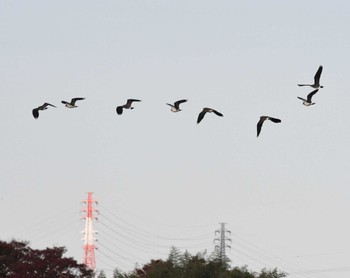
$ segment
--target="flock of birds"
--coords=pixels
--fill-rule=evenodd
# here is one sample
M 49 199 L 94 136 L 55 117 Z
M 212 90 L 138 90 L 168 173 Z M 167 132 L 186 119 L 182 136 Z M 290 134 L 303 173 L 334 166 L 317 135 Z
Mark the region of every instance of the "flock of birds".
M 298 84 L 298 86 L 308 86 L 316 89 L 308 94 L 306 99 L 298 96 L 298 99 L 303 100 L 303 105 L 310 106 L 316 104 L 312 101 L 312 97 L 317 93 L 320 88 L 324 88 L 320 84 L 320 79 L 323 68 L 320 65 L 314 77 L 314 84 Z M 280 123 L 281 121 L 280 119 L 268 116 L 261 116 L 257 124 L 257 138 L 261 131 L 263 124 L 267 119 L 275 123 Z M 116 107 L 116 111 L 118 115 L 122 115 L 124 109 L 134 109 L 133 105 L 132 107 L 133 102 L 139 102 L 142 100 L 134 99 L 128 99 L 125 105 L 121 105 Z M 199 114 L 197 120 L 198 125 L 203 119 L 206 113 L 213 113 L 223 118 L 223 114 L 211 108 L 205 107 Z M 44 103 L 44 104 L 32 110 L 32 114 L 35 119 L 39 119 L 39 111 L 47 110 L 49 106 L 57 108 L 56 106 L 49 103 Z M 172 112 L 177 112 L 181 111 L 180 104 L 187 102 L 187 99 L 182 99 L 177 101 L 172 104 L 165 103 L 170 106 Z M 70 102 L 64 101 L 60 102 L 68 108 L 76 108 L 76 102 L 83 100 L 86 98 L 79 97 L 77 98 L 72 98 Z

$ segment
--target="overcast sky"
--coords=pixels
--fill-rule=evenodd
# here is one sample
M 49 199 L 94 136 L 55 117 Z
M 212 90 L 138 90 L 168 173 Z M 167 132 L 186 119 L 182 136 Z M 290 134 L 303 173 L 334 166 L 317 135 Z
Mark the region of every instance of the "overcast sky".
M 350 94 L 349 89 L 350 1 L 256 1 L 208 0 L 48 1 L 4 1 L 0 1 L 0 87 L 1 169 L 0 182 L 1 240 L 8 240 L 12 238 L 29 240 L 33 249 L 56 245 L 68 247 L 67 255 L 82 261 L 81 231 L 85 225 L 80 219 L 81 202 L 90 190 L 99 202 L 99 222 L 94 223 L 97 236 L 96 264 L 110 275 L 115 266 L 127 271 L 152 259 L 165 258 L 172 244 L 194 253 L 205 250 L 213 252 L 214 233 L 223 221 L 231 232 L 231 250 L 226 251 L 234 266 L 248 265 L 250 269 L 258 271 L 264 267 L 276 267 L 290 273 L 290 277 L 349 277 L 350 267 L 350 171 L 349 163 L 350 151 Z M 319 65 L 324 65 L 321 82 L 324 87 L 312 98 L 317 104 L 306 108 L 296 96 L 306 97 L 313 88 L 297 87 L 297 83 L 311 83 Z M 115 113 L 116 106 L 124 104 L 129 97 L 143 100 L 120 116 Z M 256 125 L 261 115 L 280 118 L 282 123 L 265 122 L 260 136 L 256 138 Z M 195 124 L 202 107 L 211 107 L 222 113 L 224 118 L 208 113 L 200 124 Z M 188 99 L 179 113 L 172 113 L 166 104 L 184 98 Z M 75 97 L 85 97 L 75 109 L 68 109 L 60 102 Z M 32 110 L 45 102 L 57 105 L 39 113 L 39 119 L 33 119 Z

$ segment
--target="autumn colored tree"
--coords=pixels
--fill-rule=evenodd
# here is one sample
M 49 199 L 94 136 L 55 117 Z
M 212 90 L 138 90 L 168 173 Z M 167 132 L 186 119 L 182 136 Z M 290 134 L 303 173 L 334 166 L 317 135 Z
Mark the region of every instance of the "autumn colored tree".
M 63 257 L 66 250 L 64 247 L 59 247 L 47 248 L 43 250 L 39 250 L 30 248 L 28 242 L 21 242 L 13 240 L 9 242 L 0 241 L 0 277 L 21 278 L 25 277 L 38 278 L 50 278 L 54 277 L 61 278 L 89 278 L 93 277 L 93 272 L 72 258 Z

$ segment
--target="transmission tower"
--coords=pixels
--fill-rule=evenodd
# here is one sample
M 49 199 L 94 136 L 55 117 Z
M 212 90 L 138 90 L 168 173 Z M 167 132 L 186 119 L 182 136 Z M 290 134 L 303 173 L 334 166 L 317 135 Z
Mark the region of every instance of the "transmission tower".
M 85 204 L 85 206 L 82 210 L 85 214 L 82 219 L 85 219 L 85 229 L 81 232 L 84 234 L 83 257 L 83 264 L 89 268 L 95 271 L 96 266 L 95 255 L 94 250 L 95 252 L 94 237 L 95 232 L 93 229 L 93 220 L 97 219 L 97 217 L 93 214 L 97 212 L 97 208 L 96 210 L 93 205 L 98 203 L 92 199 L 92 192 L 88 192 L 87 195 L 88 193 L 87 199 L 81 202 Z
M 220 229 L 215 231 L 215 236 L 219 235 L 218 236 L 218 237 L 214 239 L 215 247 L 215 248 L 218 253 L 219 260 L 223 263 L 227 263 L 229 260 L 226 255 L 226 248 L 231 248 L 231 246 L 227 244 L 228 240 L 230 242 L 232 242 L 230 238 L 227 238 L 227 234 L 231 234 L 231 231 L 230 231 L 225 228 L 225 224 L 227 223 L 218 223 L 221 224 L 221 228 Z

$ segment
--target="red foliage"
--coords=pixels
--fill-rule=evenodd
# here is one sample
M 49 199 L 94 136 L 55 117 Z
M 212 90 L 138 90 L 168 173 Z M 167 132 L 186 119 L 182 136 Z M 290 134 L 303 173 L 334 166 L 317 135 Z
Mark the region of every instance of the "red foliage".
M 50 278 L 54 277 L 61 278 L 89 278 L 93 277 L 93 273 L 90 269 L 89 271 L 84 265 L 76 263 L 78 262 L 72 258 L 62 257 L 67 250 L 63 247 L 59 247 L 47 248 L 43 250 L 38 250 L 30 248 L 27 242 L 20 242 L 12 240 L 11 242 L 0 241 L 0 277 L 21 278 L 27 277 L 36 278 Z

